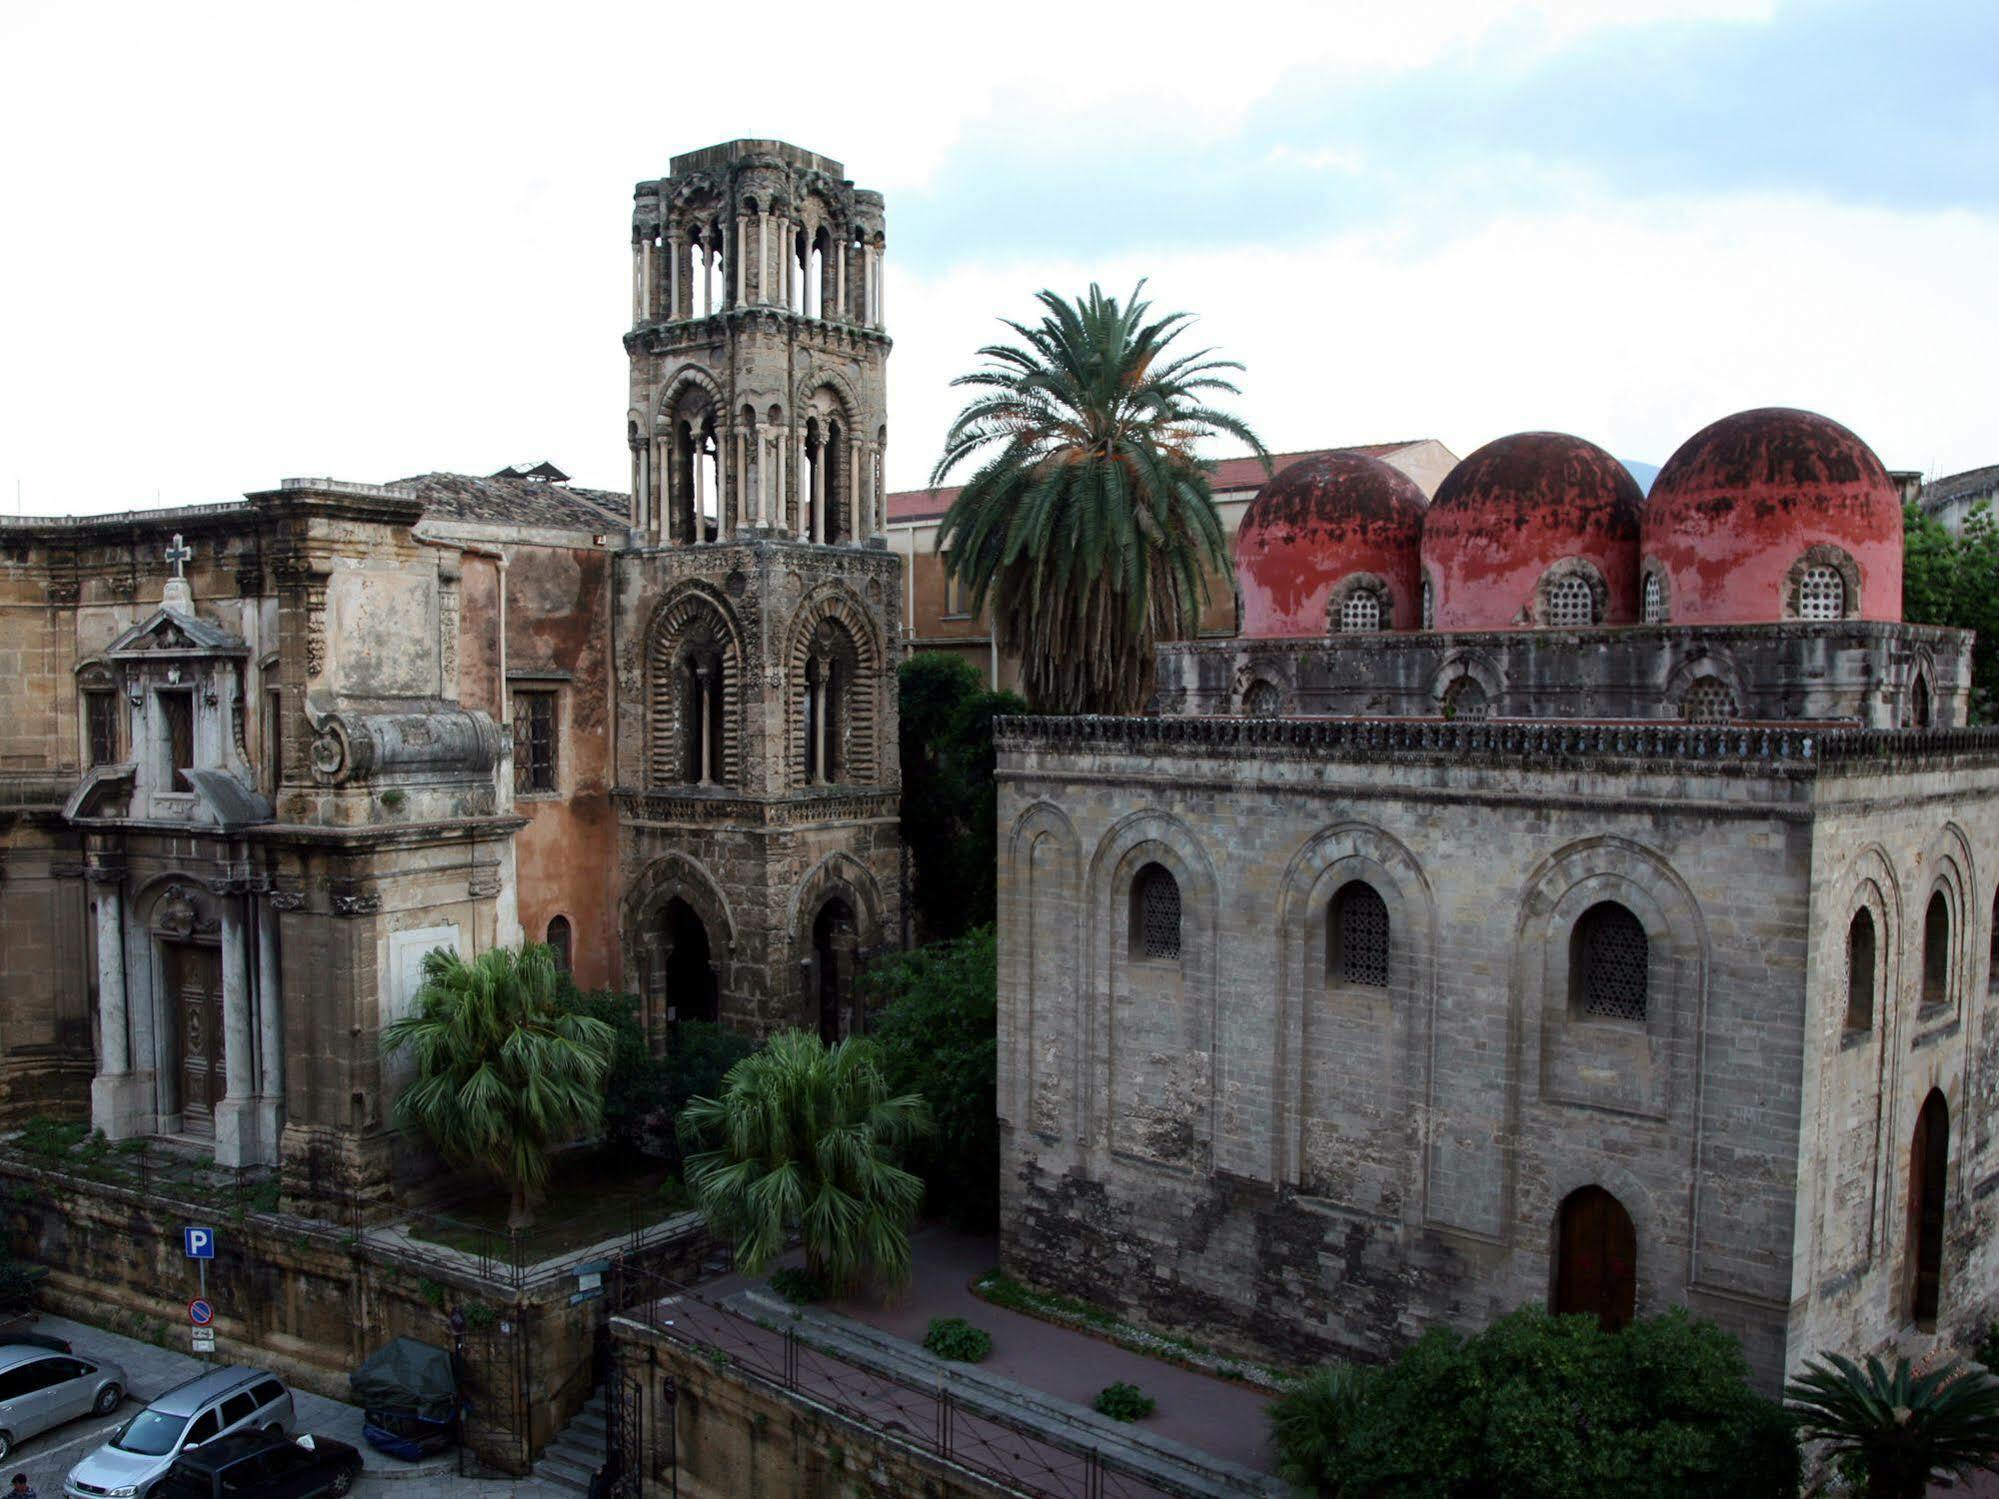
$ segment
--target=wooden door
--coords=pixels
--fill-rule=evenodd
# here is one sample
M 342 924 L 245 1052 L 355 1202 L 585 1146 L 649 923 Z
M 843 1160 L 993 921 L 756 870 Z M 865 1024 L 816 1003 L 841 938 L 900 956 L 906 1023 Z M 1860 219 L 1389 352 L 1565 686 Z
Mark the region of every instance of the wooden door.
M 183 1132 L 212 1137 L 214 1104 L 225 1095 L 219 949 L 177 942 L 165 946 L 163 966 L 179 1052 L 179 1087 Z
M 1595 1315 L 1606 1330 L 1617 1330 L 1631 1321 L 1635 1312 L 1635 1231 L 1629 1216 L 1614 1196 L 1595 1186 L 1580 1189 L 1563 1202 L 1558 1224 L 1555 1311 L 1559 1314 L 1577 1313 Z

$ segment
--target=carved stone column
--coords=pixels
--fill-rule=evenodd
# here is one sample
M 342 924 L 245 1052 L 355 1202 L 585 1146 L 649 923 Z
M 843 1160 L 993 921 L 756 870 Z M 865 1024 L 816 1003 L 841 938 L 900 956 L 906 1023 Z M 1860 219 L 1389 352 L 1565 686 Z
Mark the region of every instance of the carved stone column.
M 259 910 L 257 925 L 257 1033 L 259 1052 L 257 1118 L 259 1139 L 267 1158 L 274 1156 L 283 1123 L 284 1093 L 284 1036 L 278 940 L 279 909 L 275 897 Z
M 252 1084 L 253 1038 L 250 1017 L 249 976 L 241 895 L 221 897 L 221 961 L 225 1096 L 215 1110 L 216 1162 L 226 1167 L 260 1162 Z
M 125 905 L 122 895 L 122 869 L 100 863 L 84 871 L 97 890 L 96 916 L 99 1014 L 99 1064 L 91 1086 L 91 1124 L 111 1141 L 149 1133 L 154 1126 L 150 1092 L 151 1074 L 133 1072 L 125 934 Z

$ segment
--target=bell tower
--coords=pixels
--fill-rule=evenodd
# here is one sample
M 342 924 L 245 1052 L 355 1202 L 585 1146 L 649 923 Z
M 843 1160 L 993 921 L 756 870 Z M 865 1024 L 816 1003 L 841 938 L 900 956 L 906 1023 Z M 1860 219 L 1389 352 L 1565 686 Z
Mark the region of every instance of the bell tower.
M 709 1018 L 756 1032 L 797 1025 L 834 1037 L 862 1028 L 851 980 L 869 952 L 900 941 L 901 914 L 895 673 L 900 559 L 886 548 L 883 470 L 887 337 L 882 320 L 883 215 L 880 195 L 853 187 L 840 163 L 778 141 L 740 140 L 673 158 L 669 175 L 635 188 L 628 436 L 631 458 L 630 525 L 617 567 L 620 918 L 626 986 L 642 996 L 649 1033 L 663 1046 L 678 1021 Z

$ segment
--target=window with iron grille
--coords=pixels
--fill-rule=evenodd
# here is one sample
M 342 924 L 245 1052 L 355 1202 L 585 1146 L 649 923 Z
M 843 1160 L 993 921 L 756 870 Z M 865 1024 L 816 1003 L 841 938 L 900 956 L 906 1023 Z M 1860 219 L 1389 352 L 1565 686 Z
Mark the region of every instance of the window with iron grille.
M 1876 946 L 1874 922 L 1870 912 L 1863 908 L 1855 914 L 1850 924 L 1848 944 L 1848 987 L 1845 1025 L 1848 1030 L 1871 1030 L 1875 982 Z
M 1244 712 L 1249 717 L 1274 717 L 1278 715 L 1281 705 L 1281 691 L 1276 685 L 1264 680 L 1259 680 L 1252 683 L 1244 695 Z
M 168 691 L 159 693 L 156 698 L 163 721 L 163 747 L 165 751 L 170 789 L 175 792 L 191 792 L 193 787 L 186 773 L 194 767 L 193 697 L 191 691 Z
M 1341 632 L 1368 632 L 1381 630 L 1383 610 L 1380 595 L 1371 588 L 1361 587 L 1352 591 L 1343 602 L 1340 615 Z
M 1573 1007 L 1587 1018 L 1642 1022 L 1647 1018 L 1649 943 L 1643 928 L 1633 912 L 1614 902 L 1602 902 L 1586 911 L 1575 927 L 1571 941 L 1571 986 Z
M 1666 611 L 1663 582 L 1658 572 L 1648 572 L 1644 577 L 1642 601 L 1643 619 L 1645 623 L 1661 623 L 1666 621 Z
M 1552 627 L 1588 626 L 1597 623 L 1595 595 L 1587 579 L 1574 573 L 1549 583 L 1546 590 L 1546 623 Z
M 1132 947 L 1135 957 L 1178 960 L 1181 950 L 1181 897 L 1177 882 L 1169 871 L 1156 863 L 1146 865 L 1134 879 L 1132 902 Z
M 91 768 L 116 762 L 118 757 L 117 694 L 104 690 L 89 690 L 84 695 L 89 762 Z
M 1735 696 L 1725 683 L 1713 677 L 1699 678 L 1689 686 L 1682 705 L 1683 717 L 1689 722 L 1724 722 L 1738 717 L 1739 709 Z
M 514 727 L 515 789 L 517 794 L 552 792 L 557 789 L 556 693 L 552 691 L 516 689 L 513 693 Z
M 1845 583 L 1838 570 L 1830 565 L 1816 564 L 1805 568 L 1799 580 L 1797 613 L 1799 618 L 1806 620 L 1837 620 L 1843 618 L 1846 610 Z
M 1950 915 L 1948 901 L 1940 889 L 1934 893 L 1928 905 L 1925 922 L 1922 1002 L 1927 1005 L 1949 1003 Z
M 1490 717 L 1490 701 L 1477 681 L 1469 677 L 1460 677 L 1447 688 L 1443 699 L 1446 717 L 1454 721 L 1484 721 Z
M 1339 890 L 1329 908 L 1330 974 L 1337 983 L 1386 988 L 1389 975 L 1390 926 L 1387 908 L 1379 892 L 1363 881 L 1353 881 Z

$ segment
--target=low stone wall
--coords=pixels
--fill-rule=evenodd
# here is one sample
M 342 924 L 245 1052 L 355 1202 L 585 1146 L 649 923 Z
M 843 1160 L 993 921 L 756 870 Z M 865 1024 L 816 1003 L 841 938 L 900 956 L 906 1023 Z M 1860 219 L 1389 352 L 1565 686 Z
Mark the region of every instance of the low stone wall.
M 544 1275 L 523 1288 L 488 1280 L 453 1263 L 447 1250 L 432 1264 L 404 1247 L 388 1250 L 335 1226 L 269 1213 L 230 1211 L 0 1160 L 0 1198 L 8 1247 L 21 1259 L 49 1267 L 38 1304 L 55 1312 L 182 1350 L 190 1346 L 186 1303 L 198 1293 L 198 1266 L 183 1255 L 181 1228 L 193 1224 L 217 1229 L 216 1255 L 207 1265 L 206 1296 L 216 1309 L 217 1356 L 267 1367 L 302 1389 L 348 1400 L 347 1375 L 369 1354 L 399 1335 L 453 1348 L 452 1307 L 466 1312 L 469 1326 L 459 1343 L 465 1394 L 478 1415 L 466 1425 L 467 1441 L 480 1460 L 504 1472 L 523 1473 L 594 1388 L 606 1302 L 573 1273 Z M 683 1232 L 649 1244 L 638 1256 L 649 1269 L 681 1274 L 708 1252 L 707 1234 L 692 1220 Z

